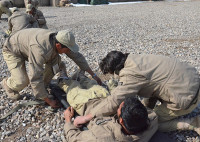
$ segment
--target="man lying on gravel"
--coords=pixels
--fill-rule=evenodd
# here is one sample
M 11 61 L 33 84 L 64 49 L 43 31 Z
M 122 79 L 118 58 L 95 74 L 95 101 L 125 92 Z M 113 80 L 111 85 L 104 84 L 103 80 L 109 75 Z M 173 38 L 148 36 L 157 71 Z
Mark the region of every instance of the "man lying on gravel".
M 86 123 L 94 118 L 101 116 L 107 116 L 111 115 L 115 113 L 119 105 L 124 101 L 126 97 L 133 96 L 137 95 L 146 98 L 144 103 L 147 107 L 154 108 L 154 110 L 158 116 L 159 130 L 166 132 L 176 130 L 193 130 L 200 134 L 200 117 L 198 116 L 192 118 L 178 119 L 178 117 L 189 113 L 196 108 L 199 103 L 200 94 L 199 90 L 200 86 L 200 82 L 199 75 L 195 68 L 185 63 L 180 62 L 176 59 L 172 59 L 167 57 L 155 55 L 146 55 L 124 54 L 118 51 L 112 51 L 102 60 L 100 64 L 100 68 L 104 74 L 110 73 L 118 75 L 120 80 L 120 85 L 114 89 L 111 93 L 111 95 L 104 99 L 99 103 L 94 105 L 91 109 L 88 115 L 76 118 L 74 122 L 75 126 Z M 162 104 L 155 106 L 158 99 Z
M 152 110 L 148 109 L 148 111 L 140 101 L 134 97 L 130 97 L 126 99 L 120 105 L 117 112 L 117 115 L 113 115 L 112 117 L 98 117 L 92 120 L 87 126 L 89 130 L 81 131 L 73 125 L 72 120 L 73 115 L 74 117 L 74 109 L 80 115 L 86 114 L 90 112 L 91 108 L 100 102 L 102 98 L 104 98 L 110 95 L 108 90 L 103 87 L 99 85 L 94 81 L 84 76 L 84 72 L 80 71 L 76 79 L 76 75 L 71 78 L 67 80 L 63 80 L 59 82 L 59 85 L 66 93 L 67 100 L 71 107 L 67 109 L 64 113 L 65 118 L 66 122 L 64 127 L 67 140 L 71 142 L 74 141 L 110 141 L 108 142 L 117 141 L 121 141 L 125 142 L 134 141 L 142 141 L 144 142 L 149 140 L 157 130 L 158 126 L 157 121 L 157 116 Z M 111 86 L 112 82 L 108 85 Z
M 66 30 L 56 32 L 45 29 L 33 28 L 29 29 L 24 29 L 19 31 L 13 35 L 10 36 L 5 42 L 3 47 L 3 51 L 2 51 L 4 59 L 6 62 L 11 75 L 9 78 L 4 78 L 1 84 L 8 96 L 8 98 L 16 100 L 20 98 L 19 92 L 23 89 L 30 83 L 33 90 L 33 93 L 37 99 L 43 100 L 47 103 L 54 108 L 59 107 L 56 101 L 48 98 L 48 93 L 45 87 L 48 85 L 54 75 L 61 70 L 66 74 L 65 68 L 65 64 L 61 60 L 60 54 L 64 53 L 76 63 L 82 70 L 86 71 L 101 85 L 101 81 L 98 76 L 95 75 L 91 69 L 82 54 L 79 53 L 79 46 L 75 43 L 75 39 L 74 35 L 70 32 Z M 25 61 L 28 61 L 29 72 L 29 76 L 28 76 L 25 65 Z

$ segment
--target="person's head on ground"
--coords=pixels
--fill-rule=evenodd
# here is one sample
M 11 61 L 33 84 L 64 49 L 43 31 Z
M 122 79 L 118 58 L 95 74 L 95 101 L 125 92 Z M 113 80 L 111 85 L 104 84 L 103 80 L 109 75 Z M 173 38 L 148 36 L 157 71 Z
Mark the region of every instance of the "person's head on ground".
M 133 97 L 128 97 L 121 103 L 117 111 L 118 119 L 119 117 L 119 122 L 122 126 L 125 133 L 130 134 L 136 134 L 142 132 L 147 129 L 148 125 L 148 121 L 149 121 L 148 117 L 148 113 L 146 108 L 145 107 L 137 98 Z
M 65 53 L 66 54 L 70 54 L 68 53 L 73 52 L 75 53 L 79 51 L 79 47 L 78 46 L 75 42 L 75 38 L 72 32 L 71 32 L 67 30 L 61 30 L 63 31 L 59 31 L 55 37 L 56 39 L 56 48 L 59 54 Z
M 35 13 L 35 9 L 32 4 L 27 4 L 26 9 L 26 13 L 31 14 L 29 15 L 34 15 Z
M 123 52 L 117 51 L 112 51 L 108 53 L 105 58 L 103 58 L 99 65 L 101 70 L 103 73 L 104 74 L 108 74 L 108 73 L 112 74 L 116 73 L 115 74 L 119 75 L 120 70 L 123 68 L 124 68 L 124 64 L 126 60 L 128 55 L 127 53 L 125 54 L 121 53 Z

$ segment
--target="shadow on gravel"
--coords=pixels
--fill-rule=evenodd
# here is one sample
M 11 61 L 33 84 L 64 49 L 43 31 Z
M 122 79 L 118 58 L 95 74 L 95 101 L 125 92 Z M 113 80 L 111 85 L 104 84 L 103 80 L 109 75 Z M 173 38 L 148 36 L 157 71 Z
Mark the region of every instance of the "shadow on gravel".
M 58 16 L 56 16 L 45 16 L 45 18 L 54 18 Z

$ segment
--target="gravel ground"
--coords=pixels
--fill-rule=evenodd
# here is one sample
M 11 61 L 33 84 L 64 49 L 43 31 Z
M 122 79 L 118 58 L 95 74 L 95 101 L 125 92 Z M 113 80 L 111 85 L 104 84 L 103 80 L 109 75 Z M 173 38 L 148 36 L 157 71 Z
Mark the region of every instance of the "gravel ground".
M 98 61 L 110 51 L 117 50 L 139 54 L 143 53 L 164 55 L 177 58 L 183 61 L 194 65 L 200 74 L 200 7 L 199 9 L 200 1 L 194 1 L 192 2 L 151 2 L 134 4 L 124 5 L 81 7 L 58 8 L 54 7 L 40 7 L 46 18 L 49 29 L 56 30 L 70 29 L 75 34 L 76 40 L 81 49 L 81 51 L 88 61 L 94 71 L 101 74 L 98 67 Z M 13 141 L 42 141 L 40 142 L 49 141 L 56 142 L 65 141 L 63 129 L 64 124 L 63 115 L 63 109 L 60 109 L 56 112 L 50 112 L 47 106 L 32 106 L 21 109 L 0 123 L 0 141 L 10 142 Z M 14 102 L 8 100 L 3 89 L 0 89 L 0 117 L 4 115 L 17 104 L 35 99 L 31 94 L 31 89 L 27 88 L 20 93 L 23 94 L 22 100 Z M 190 131 L 179 132 L 177 131 L 166 134 L 180 142 L 184 141 L 191 142 L 200 142 L 200 136 L 194 132 Z M 7 69 L 2 57 L 1 50 L 0 48 L 0 82 L 4 76 L 8 75 Z M 77 68 L 76 65 L 71 63 L 69 59 L 63 56 L 63 60 L 66 62 L 69 75 Z M 0 27 L 7 29 L 7 22 L 4 15 L 3 20 L 0 21 Z M 200 114 L 200 106 L 191 114 L 194 115 Z M 3 30 L 0 28 L 0 36 L 2 37 Z

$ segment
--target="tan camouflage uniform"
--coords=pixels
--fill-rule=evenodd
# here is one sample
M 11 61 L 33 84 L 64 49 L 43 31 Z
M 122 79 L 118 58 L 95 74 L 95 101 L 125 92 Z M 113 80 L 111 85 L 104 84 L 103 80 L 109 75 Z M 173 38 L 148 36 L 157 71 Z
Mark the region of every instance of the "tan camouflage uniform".
M 1 0 L 0 3 L 0 20 L 3 13 L 4 15 L 4 13 L 8 15 L 8 17 L 11 16 L 11 11 L 8 9 L 13 6 L 13 3 L 9 0 Z
M 27 14 L 23 12 L 17 11 L 16 11 L 8 18 L 8 22 L 9 28 L 8 30 L 12 32 L 13 33 L 14 33 L 20 30 L 27 28 L 38 28 L 39 26 L 36 20 L 32 16 Z
M 33 90 L 33 94 L 39 99 L 43 99 L 47 97 L 48 94 L 45 88 L 46 84 L 48 84 L 51 80 L 54 75 L 62 69 L 60 68 L 65 68 L 64 64 L 61 62 L 61 58 L 57 52 L 55 46 L 55 41 L 54 36 L 56 32 L 44 29 L 34 28 L 30 28 L 28 29 L 24 29 L 10 36 L 6 41 L 3 47 L 3 55 L 6 62 L 9 70 L 11 74 L 7 81 L 7 86 L 15 91 L 20 91 L 30 83 Z M 86 70 L 90 69 L 83 55 L 79 53 L 69 52 L 68 57 L 72 59 L 82 70 Z M 28 75 L 25 66 L 25 61 L 28 61 L 29 73 Z
M 119 105 L 126 97 L 134 95 L 138 95 L 142 97 L 149 98 L 156 98 L 161 101 L 161 105 L 155 107 L 155 111 L 158 116 L 159 124 L 159 129 L 163 131 L 171 131 L 170 124 L 174 119 L 178 117 L 190 113 L 198 105 L 200 93 L 198 92 L 199 90 L 200 82 L 199 75 L 194 67 L 191 66 L 186 63 L 180 62 L 176 59 L 155 55 L 138 55 L 130 54 L 125 62 L 124 68 L 120 71 L 119 76 L 121 85 L 114 89 L 111 93 L 111 95 L 104 99 L 98 104 L 97 104 L 87 113 L 91 113 L 94 116 L 107 116 L 115 113 Z M 177 129 L 176 125 L 173 129 Z

